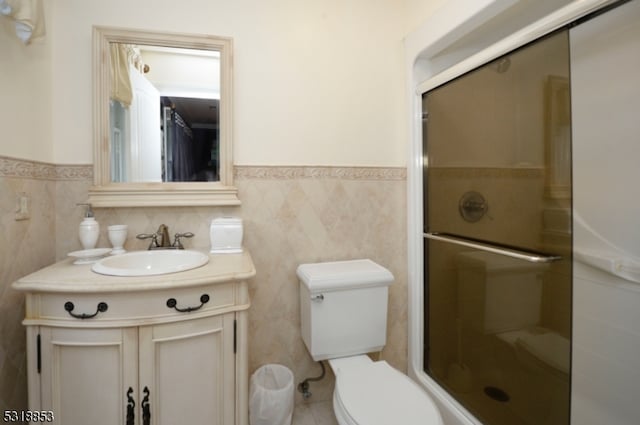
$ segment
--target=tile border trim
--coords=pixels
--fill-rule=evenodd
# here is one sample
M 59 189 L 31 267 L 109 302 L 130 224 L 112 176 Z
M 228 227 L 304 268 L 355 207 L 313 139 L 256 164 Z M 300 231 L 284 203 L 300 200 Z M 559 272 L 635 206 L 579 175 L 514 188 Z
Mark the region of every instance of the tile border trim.
M 93 166 L 84 164 L 76 165 L 68 165 L 62 164 L 58 165 L 37 161 L 26 160 L 8 157 L 4 156 L 0 156 L 0 177 L 7 177 L 52 180 L 89 180 L 93 178 Z
M 302 179 L 328 179 L 363 180 L 406 180 L 407 176 L 407 171 L 405 167 L 381 167 L 359 166 L 344 167 L 342 166 L 256 166 L 236 165 L 234 168 L 234 178 L 239 180 L 250 179 L 266 179 L 279 180 Z
M 542 167 L 431 167 L 429 170 L 430 176 L 448 178 L 462 178 L 466 179 L 473 178 L 539 178 L 544 177 L 545 169 Z
M 234 178 L 241 180 L 252 179 L 275 180 L 308 179 L 328 179 L 363 180 L 383 180 L 402 181 L 407 179 L 407 171 L 405 167 L 339 166 L 260 166 L 234 165 Z M 54 164 L 37 161 L 18 159 L 0 155 L 0 177 L 37 179 L 48 180 L 93 180 L 93 164 L 88 164 L 71 165 L 67 164 Z

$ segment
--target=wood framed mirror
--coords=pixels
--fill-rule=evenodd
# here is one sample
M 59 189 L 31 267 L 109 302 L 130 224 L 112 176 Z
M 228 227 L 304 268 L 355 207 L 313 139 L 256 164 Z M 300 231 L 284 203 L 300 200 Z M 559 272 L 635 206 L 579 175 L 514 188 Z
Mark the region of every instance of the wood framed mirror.
M 89 191 L 89 202 L 96 207 L 188 206 L 238 205 L 237 189 L 233 186 L 232 53 L 232 39 L 215 36 L 156 32 L 97 26 L 93 28 L 94 164 L 94 184 Z

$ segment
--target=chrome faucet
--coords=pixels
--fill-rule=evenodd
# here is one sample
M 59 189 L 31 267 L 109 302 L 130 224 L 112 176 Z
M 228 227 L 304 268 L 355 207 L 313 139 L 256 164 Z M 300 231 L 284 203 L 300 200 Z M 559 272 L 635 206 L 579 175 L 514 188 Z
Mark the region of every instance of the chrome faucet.
M 151 234 L 139 234 L 135 237 L 140 240 L 151 239 L 148 250 L 165 249 L 185 249 L 181 241 L 182 238 L 190 238 L 194 236 L 194 234 L 190 232 L 182 233 L 176 233 L 174 237 L 174 242 L 171 244 L 168 227 L 164 224 L 161 224 L 156 232 Z

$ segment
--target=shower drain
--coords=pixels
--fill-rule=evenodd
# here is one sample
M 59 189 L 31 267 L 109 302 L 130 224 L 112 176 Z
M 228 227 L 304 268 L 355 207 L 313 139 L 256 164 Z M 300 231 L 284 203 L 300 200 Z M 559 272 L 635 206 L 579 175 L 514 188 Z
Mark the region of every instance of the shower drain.
M 502 402 L 507 402 L 510 400 L 510 396 L 503 390 L 497 387 L 489 386 L 488 386 L 484 388 L 484 393 L 490 398 L 497 401 Z

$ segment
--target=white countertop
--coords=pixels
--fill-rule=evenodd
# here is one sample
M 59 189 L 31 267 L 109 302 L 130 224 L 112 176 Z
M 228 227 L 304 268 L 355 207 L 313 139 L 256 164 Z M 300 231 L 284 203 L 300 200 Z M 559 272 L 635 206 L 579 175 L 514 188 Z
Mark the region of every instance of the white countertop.
M 91 270 L 92 264 L 75 265 L 73 257 L 66 259 L 32 273 L 11 284 L 14 289 L 27 292 L 74 292 L 91 293 L 128 292 L 175 288 L 183 288 L 213 283 L 245 280 L 254 276 L 256 272 L 250 255 L 246 250 L 238 254 L 209 254 L 209 262 L 203 266 L 186 271 L 161 275 L 136 277 L 107 276 L 96 273 Z

